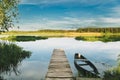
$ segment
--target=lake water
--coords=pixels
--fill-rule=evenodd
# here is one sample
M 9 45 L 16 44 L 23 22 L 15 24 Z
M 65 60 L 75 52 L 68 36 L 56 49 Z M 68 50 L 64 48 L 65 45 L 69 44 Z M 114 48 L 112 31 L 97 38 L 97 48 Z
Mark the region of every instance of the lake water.
M 31 51 L 32 53 L 31 57 L 29 59 L 25 59 L 19 66 L 18 68 L 20 72 L 20 74 L 16 76 L 15 74 L 11 74 L 10 76 L 6 76 L 4 77 L 8 80 L 40 80 L 44 79 L 45 75 L 46 75 L 49 63 L 51 56 L 52 53 L 55 48 L 60 48 L 64 49 L 68 59 L 70 63 L 70 65 L 75 76 L 77 74 L 77 70 L 75 69 L 73 61 L 74 61 L 74 54 L 76 53 L 80 53 L 90 60 L 95 64 L 99 71 L 103 71 L 104 69 L 109 67 L 109 65 L 114 66 L 116 65 L 116 62 L 118 54 L 120 54 L 120 41 L 116 42 L 108 42 L 106 43 L 98 41 L 94 42 L 80 41 L 78 41 L 73 38 L 50 38 L 46 40 L 31 41 L 29 42 L 14 42 L 18 45 L 22 47 L 23 47 L 23 49 Z M 105 63 L 107 65 L 105 66 L 100 67 L 101 63 Z

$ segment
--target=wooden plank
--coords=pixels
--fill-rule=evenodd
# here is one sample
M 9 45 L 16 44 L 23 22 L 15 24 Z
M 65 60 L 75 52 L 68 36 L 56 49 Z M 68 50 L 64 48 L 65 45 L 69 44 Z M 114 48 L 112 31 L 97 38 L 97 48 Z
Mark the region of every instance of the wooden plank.
M 73 80 L 73 74 L 67 59 L 65 54 L 64 50 L 58 49 L 54 49 L 51 59 L 48 70 L 45 80 Z
M 102 78 L 86 78 L 76 77 L 76 80 L 102 80 Z
M 46 80 L 73 80 L 73 78 L 46 78 Z

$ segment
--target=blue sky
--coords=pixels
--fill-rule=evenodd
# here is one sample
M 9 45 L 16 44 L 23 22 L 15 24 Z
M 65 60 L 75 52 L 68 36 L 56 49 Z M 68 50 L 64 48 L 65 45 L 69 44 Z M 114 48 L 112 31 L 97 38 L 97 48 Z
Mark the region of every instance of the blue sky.
M 116 27 L 120 26 L 120 0 L 21 0 L 20 4 L 19 5 L 19 10 L 20 16 L 19 14 L 20 19 L 18 24 L 16 25 L 20 26 L 20 29 L 25 30 L 30 30 L 47 29 L 76 29 L 80 27 L 84 27 L 93 26 L 98 27 L 96 26 L 105 27 Z

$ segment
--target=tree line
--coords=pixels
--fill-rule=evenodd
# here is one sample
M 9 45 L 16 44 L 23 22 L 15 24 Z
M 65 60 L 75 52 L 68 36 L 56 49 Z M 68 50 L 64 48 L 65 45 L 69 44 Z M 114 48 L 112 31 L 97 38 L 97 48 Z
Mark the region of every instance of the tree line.
M 100 32 L 107 33 L 105 32 L 115 33 L 119 33 L 120 31 L 120 27 L 110 27 L 108 28 L 79 28 L 75 31 L 80 32 Z

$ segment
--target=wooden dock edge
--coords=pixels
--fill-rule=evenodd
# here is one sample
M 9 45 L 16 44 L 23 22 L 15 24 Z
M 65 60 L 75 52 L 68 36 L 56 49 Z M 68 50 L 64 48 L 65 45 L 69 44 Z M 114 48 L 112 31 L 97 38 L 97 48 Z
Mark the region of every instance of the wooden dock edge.
M 53 52 L 53 54 L 52 54 L 48 69 L 48 71 L 46 75 L 45 80 L 74 80 L 73 74 L 70 66 L 64 51 L 63 49 L 54 49 Z

